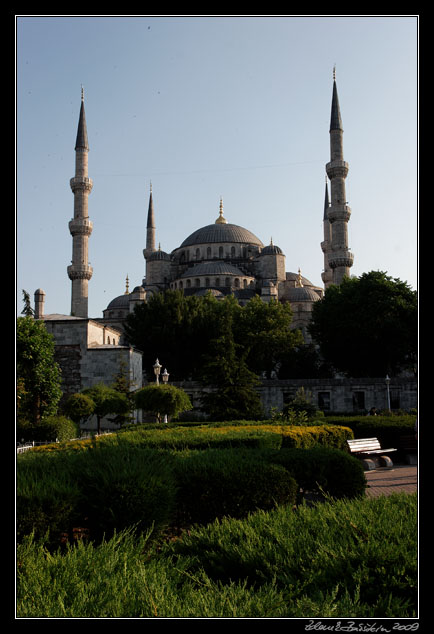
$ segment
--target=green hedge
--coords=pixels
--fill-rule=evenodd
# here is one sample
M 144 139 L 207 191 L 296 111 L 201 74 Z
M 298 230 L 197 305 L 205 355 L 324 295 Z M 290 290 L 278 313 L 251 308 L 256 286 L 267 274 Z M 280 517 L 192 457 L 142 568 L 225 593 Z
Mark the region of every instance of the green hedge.
M 17 440 L 24 438 L 25 441 L 56 441 L 56 439 L 60 441 L 67 441 L 71 439 L 79 437 L 80 433 L 78 425 L 69 418 L 64 416 L 51 416 L 44 418 L 37 424 L 22 420 L 17 423 Z
M 302 449 L 284 448 L 278 452 L 270 452 L 269 459 L 273 463 L 282 465 L 291 473 L 304 493 L 327 494 L 337 499 L 346 497 L 353 498 L 364 495 L 367 484 L 362 462 L 346 452 L 330 448 L 317 446 L 310 449 Z
M 414 426 L 416 419 L 416 415 L 386 416 L 379 416 L 328 417 L 327 421 L 333 424 L 340 425 L 344 425 L 352 429 L 354 434 L 354 438 L 360 438 L 377 437 L 383 448 L 399 448 L 399 438 L 404 435 L 410 435 L 414 433 Z
M 263 452 L 253 450 L 217 449 L 210 449 L 203 451 L 190 451 L 177 455 L 175 463 L 175 477 L 177 485 L 177 496 L 178 522 L 183 526 L 195 523 L 205 524 L 225 516 L 240 518 L 258 509 L 270 509 L 280 504 L 292 505 L 296 502 L 297 483 L 284 467 L 264 460 Z

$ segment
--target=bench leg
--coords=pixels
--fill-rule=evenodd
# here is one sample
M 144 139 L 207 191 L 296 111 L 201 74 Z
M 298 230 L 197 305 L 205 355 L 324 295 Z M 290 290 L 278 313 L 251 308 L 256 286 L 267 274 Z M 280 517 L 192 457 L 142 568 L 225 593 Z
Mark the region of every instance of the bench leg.
M 373 459 L 366 458 L 362 460 L 363 466 L 365 471 L 372 470 L 376 469 L 376 465 Z
M 380 456 L 379 458 L 379 462 L 380 466 L 385 467 L 393 467 L 393 463 L 389 456 Z

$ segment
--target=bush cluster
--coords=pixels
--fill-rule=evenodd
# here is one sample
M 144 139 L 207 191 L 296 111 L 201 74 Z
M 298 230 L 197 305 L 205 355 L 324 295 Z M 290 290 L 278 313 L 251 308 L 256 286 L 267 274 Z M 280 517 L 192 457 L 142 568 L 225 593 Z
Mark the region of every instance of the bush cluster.
M 54 544 L 61 534 L 71 539 L 73 528 L 79 527 L 96 540 L 132 525 L 142 532 L 150 529 L 157 537 L 167 530 L 198 523 L 206 523 L 225 516 L 242 517 L 258 509 L 269 509 L 278 504 L 294 505 L 300 490 L 317 492 L 321 489 L 337 497 L 344 495 L 353 496 L 364 492 L 359 460 L 333 448 L 324 447 L 315 451 L 281 448 L 282 433 L 259 431 L 239 426 L 237 434 L 231 429 L 201 430 L 168 430 L 115 434 L 85 441 L 48 446 L 46 451 L 32 451 L 19 457 L 17 476 L 18 489 L 17 502 L 19 539 L 33 530 L 41 537 L 48 529 Z M 195 441 L 189 444 L 186 439 L 189 435 Z
M 80 433 L 79 426 L 68 417 L 59 415 L 47 416 L 37 423 L 31 422 L 20 419 L 17 423 L 17 439 L 24 439 L 25 441 L 54 442 L 57 440 L 64 441 L 79 437 Z

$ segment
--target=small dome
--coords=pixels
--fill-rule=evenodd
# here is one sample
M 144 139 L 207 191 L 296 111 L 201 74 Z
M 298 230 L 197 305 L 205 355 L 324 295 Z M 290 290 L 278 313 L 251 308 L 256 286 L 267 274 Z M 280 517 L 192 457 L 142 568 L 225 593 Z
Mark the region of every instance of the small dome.
M 283 252 L 281 248 L 271 242 L 270 245 L 267 246 L 262 249 L 260 255 L 271 255 L 282 254 L 283 256 Z
M 107 310 L 114 309 L 124 309 L 122 308 L 129 310 L 129 294 L 124 294 L 115 298 L 108 304 L 107 309 Z
M 163 260 L 170 261 L 170 255 L 167 253 L 159 249 L 155 251 L 151 253 L 150 253 L 147 259 L 148 261 L 152 261 Z
M 217 298 L 224 297 L 224 294 L 220 291 L 216 289 L 212 288 L 202 288 L 193 294 L 196 296 L 205 296 L 209 293 L 215 297 Z
M 301 287 L 296 287 L 289 289 L 287 296 L 288 302 L 311 302 L 318 301 L 320 298 L 318 294 L 311 288 L 303 286 Z

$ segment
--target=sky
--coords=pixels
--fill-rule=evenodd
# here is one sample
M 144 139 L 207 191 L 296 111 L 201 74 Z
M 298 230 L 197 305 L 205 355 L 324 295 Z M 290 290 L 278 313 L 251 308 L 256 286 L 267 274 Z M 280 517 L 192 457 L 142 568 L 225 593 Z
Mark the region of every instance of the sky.
M 46 292 L 45 313 L 71 314 L 71 283 L 66 272 L 72 256 L 72 239 L 67 225 L 73 215 L 73 196 L 69 184 L 75 169 L 75 143 L 83 85 L 89 145 L 89 176 L 94 181 L 89 200 L 89 216 L 94 228 L 89 240 L 89 260 L 94 272 L 89 284 L 89 317 L 100 317 L 110 301 L 125 292 L 127 275 L 130 290 L 142 283 L 145 273 L 146 220 L 151 182 L 156 220 L 156 241 L 168 254 L 198 228 L 213 223 L 218 216 L 221 197 L 226 221 L 250 229 L 266 246 L 272 240 L 286 254 L 286 271 L 300 272 L 315 285 L 321 286 L 325 165 L 330 159 L 329 130 L 334 66 L 344 131 L 344 157 L 349 165 L 345 194 L 352 213 L 348 226 L 349 246 L 354 255 L 353 276 L 379 269 L 417 289 L 418 270 L 418 16 L 17 16 L 16 21 L 16 311 L 21 314 L 23 289 L 32 296 L 39 287 Z

